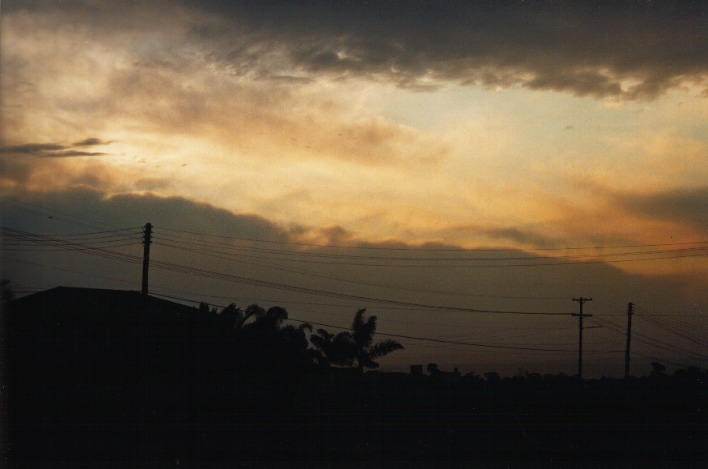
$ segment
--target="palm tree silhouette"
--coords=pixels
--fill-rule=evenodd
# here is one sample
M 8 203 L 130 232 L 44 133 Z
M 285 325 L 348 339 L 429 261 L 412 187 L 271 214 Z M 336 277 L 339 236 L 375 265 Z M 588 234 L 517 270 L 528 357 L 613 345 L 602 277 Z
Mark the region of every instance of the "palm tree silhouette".
M 323 329 L 319 329 L 311 335 L 310 341 L 318 350 L 320 354 L 317 359 L 322 366 L 328 367 L 332 365 L 341 366 L 356 366 L 361 373 L 366 368 L 376 368 L 380 365 L 373 360 L 389 354 L 394 351 L 404 349 L 402 345 L 396 341 L 388 339 L 373 343 L 376 328 L 377 316 L 371 316 L 364 320 L 365 309 L 359 309 L 355 315 L 350 332 L 341 332 L 335 335 Z
M 377 317 L 372 315 L 364 321 L 365 309 L 359 309 L 355 315 L 350 332 L 342 332 L 335 335 L 321 328 L 310 336 L 310 341 L 320 352 L 319 361 L 321 365 L 328 366 L 334 365 L 343 366 L 356 366 L 361 373 L 366 368 L 376 368 L 380 365 L 373 360 L 384 356 L 396 350 L 405 349 L 400 343 L 389 339 L 374 343 L 373 339 L 375 334 Z
M 321 366 L 328 367 L 332 365 L 341 366 L 352 366 L 355 359 L 352 335 L 348 332 L 341 332 L 335 335 L 323 329 L 319 329 L 310 336 L 310 342 L 316 347 L 319 354 L 317 360 Z
M 377 316 L 371 316 L 364 322 L 364 314 L 367 309 L 359 309 L 355 315 L 352 327 L 352 338 L 354 350 L 354 356 L 358 370 L 363 373 L 364 368 L 378 368 L 379 364 L 373 360 L 384 356 L 394 351 L 404 349 L 402 345 L 394 340 L 388 339 L 373 343 L 374 333 L 375 335 Z

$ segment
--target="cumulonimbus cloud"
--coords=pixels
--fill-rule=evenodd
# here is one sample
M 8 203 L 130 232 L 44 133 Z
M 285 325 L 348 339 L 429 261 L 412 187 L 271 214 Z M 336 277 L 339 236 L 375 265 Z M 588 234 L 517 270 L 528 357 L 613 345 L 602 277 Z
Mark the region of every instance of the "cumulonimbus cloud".
M 523 86 L 531 89 L 552 90 L 580 96 L 652 99 L 675 87 L 688 83 L 701 87 L 708 95 L 708 27 L 708 3 L 700 1 L 539 2 L 434 1 L 430 0 L 353 2 L 293 2 L 282 0 L 260 2 L 219 0 L 175 3 L 155 0 L 140 5 L 141 19 L 136 19 L 135 6 L 121 2 L 49 2 L 10 3 L 5 10 L 10 19 L 18 10 L 41 13 L 75 24 L 97 36 L 113 35 L 122 43 L 126 34 L 150 35 L 152 44 L 160 44 L 161 36 L 174 58 L 183 53 L 220 65 L 231 74 L 302 83 L 322 74 L 339 78 L 366 77 L 412 88 L 426 89 L 450 82 L 494 87 Z M 172 11 L 174 19 L 165 32 L 164 11 Z
M 370 76 L 409 86 L 419 85 L 426 80 L 481 84 L 491 86 L 521 85 L 533 89 L 556 90 L 582 96 L 636 98 L 653 98 L 685 81 L 706 83 L 708 75 L 708 30 L 705 26 L 708 10 L 705 2 L 653 2 L 571 3 L 529 2 L 522 3 L 413 1 L 409 2 L 312 2 L 305 5 L 285 1 L 259 2 L 210 1 L 199 6 L 223 20 L 193 31 L 195 37 L 216 46 L 213 55 L 241 70 L 259 69 L 262 74 L 276 76 L 287 71 L 278 69 L 266 58 L 278 56 L 280 68 L 286 60 L 292 70 L 348 76 Z

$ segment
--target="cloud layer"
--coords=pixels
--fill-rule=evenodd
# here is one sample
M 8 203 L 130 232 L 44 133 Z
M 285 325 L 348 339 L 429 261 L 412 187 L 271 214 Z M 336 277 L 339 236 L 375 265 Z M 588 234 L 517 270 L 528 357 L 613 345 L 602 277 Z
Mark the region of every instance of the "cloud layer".
M 219 45 L 217 54 L 225 64 L 270 76 L 302 73 L 306 75 L 327 73 L 342 77 L 361 76 L 394 81 L 402 86 L 423 87 L 449 81 L 497 86 L 521 85 L 530 88 L 568 92 L 578 96 L 612 96 L 633 99 L 653 98 L 686 81 L 705 82 L 708 66 L 703 58 L 708 55 L 708 8 L 704 2 L 638 2 L 586 3 L 429 1 L 397 2 L 311 2 L 306 4 L 278 1 L 266 2 L 200 2 L 201 8 L 223 20 L 212 26 L 194 28 L 194 35 Z M 262 60 L 272 56 L 281 58 L 278 69 Z
M 9 191 L 25 184 L 37 191 L 78 185 L 115 193 L 150 191 L 221 203 L 230 210 L 266 214 L 282 222 L 297 220 L 413 240 L 442 239 L 467 227 L 467 239 L 455 237 L 454 242 L 502 241 L 546 245 L 566 239 L 568 244 L 585 244 L 596 240 L 633 241 L 646 225 L 654 194 L 696 186 L 706 172 L 698 167 L 708 146 L 701 134 L 706 114 L 702 99 L 679 106 L 671 96 L 645 105 L 620 104 L 608 110 L 601 98 L 653 98 L 672 93 L 691 98 L 705 77 L 706 28 L 703 2 L 623 2 L 607 4 L 448 2 L 311 2 L 296 6 L 290 2 L 220 2 L 180 3 L 156 1 L 138 5 L 127 2 L 6 2 L 3 18 L 3 39 L 19 45 L 3 51 L 4 185 Z M 674 232 L 695 238 L 702 225 L 657 208 L 653 215 Z M 631 233 L 621 222 L 628 212 L 642 224 Z M 485 87 L 512 88 L 507 94 L 488 92 Z M 606 220 L 593 226 L 593 233 L 586 234 L 587 220 Z M 101 156 L 105 151 L 111 159 L 63 158 Z M 613 198 L 620 184 L 627 198 Z
M 85 156 L 102 156 L 107 154 L 103 152 L 94 152 L 81 150 L 78 148 L 87 147 L 91 147 L 100 145 L 104 145 L 111 142 L 104 142 L 97 138 L 87 138 L 69 145 L 54 143 L 33 143 L 0 147 L 0 154 L 15 155 L 26 155 L 47 158 L 55 158 Z
M 92 29 L 125 42 L 124 35 L 140 31 L 141 27 L 158 26 L 171 31 L 173 52 L 161 58 L 170 61 L 185 52 L 198 55 L 208 50 L 206 60 L 217 62 L 236 75 L 250 75 L 275 80 L 301 82 L 325 74 L 338 78 L 361 77 L 393 82 L 401 86 L 424 89 L 450 82 L 498 87 L 519 85 L 532 89 L 561 91 L 581 96 L 651 99 L 687 82 L 706 86 L 708 46 L 708 6 L 702 1 L 555 2 L 504 2 L 460 1 L 358 2 L 220 1 L 172 3 L 157 0 L 146 6 L 121 2 L 7 2 L 10 15 L 19 11 L 46 12 L 71 18 L 76 27 Z M 170 27 L 160 15 L 168 10 L 174 26 Z

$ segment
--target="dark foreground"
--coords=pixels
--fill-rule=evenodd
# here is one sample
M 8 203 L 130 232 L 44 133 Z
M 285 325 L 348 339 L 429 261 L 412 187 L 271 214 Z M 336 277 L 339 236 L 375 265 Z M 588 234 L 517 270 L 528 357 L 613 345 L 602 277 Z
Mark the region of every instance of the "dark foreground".
M 138 382 L 123 382 L 114 374 L 77 375 L 69 365 L 65 376 L 43 375 L 41 368 L 22 371 L 34 376 L 10 388 L 7 457 L 19 467 L 47 465 L 110 462 L 158 464 L 225 463 L 224 468 L 247 461 L 273 464 L 297 461 L 322 462 L 363 463 L 379 464 L 420 463 L 475 464 L 479 467 L 617 467 L 703 467 L 708 460 L 708 439 L 705 414 L 705 385 L 699 381 L 662 378 L 629 381 L 595 381 L 578 388 L 571 378 L 528 376 L 494 382 L 446 382 L 428 377 L 415 380 L 410 376 L 313 374 L 309 375 L 248 374 L 226 377 L 199 375 L 185 381 L 162 375 L 143 376 Z M 113 383 L 102 380 L 113 376 Z
M 292 346 L 255 333 L 235 338 L 206 323 L 151 321 L 111 321 L 104 316 L 92 325 L 81 317 L 48 318 L 23 314 L 4 320 L 5 379 L 3 463 L 10 467 L 303 467 L 595 467 L 708 467 L 708 425 L 706 399 L 708 373 L 693 368 L 668 376 L 659 372 L 645 378 L 589 381 L 580 386 L 573 377 L 528 375 L 504 379 L 466 377 L 369 374 L 318 367 L 294 353 Z

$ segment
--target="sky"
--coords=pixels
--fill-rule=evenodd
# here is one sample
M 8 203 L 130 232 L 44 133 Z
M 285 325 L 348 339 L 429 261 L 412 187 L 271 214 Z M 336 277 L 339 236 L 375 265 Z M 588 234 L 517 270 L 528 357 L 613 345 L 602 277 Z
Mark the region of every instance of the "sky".
M 578 331 L 576 298 L 587 297 L 585 373 L 594 376 L 623 373 L 627 303 L 636 302 L 634 374 L 646 373 L 655 359 L 670 366 L 708 366 L 708 316 L 708 2 L 392 1 L 93 1 L 5 0 L 0 7 L 0 196 L 3 233 L 1 273 L 20 295 L 60 285 L 139 290 L 142 225 L 153 223 L 151 293 L 220 305 L 283 305 L 293 318 L 331 329 L 346 327 L 359 307 L 379 318 L 379 332 L 402 342 L 407 349 L 380 360 L 383 369 L 404 370 L 411 364 L 436 363 L 446 370 L 576 373 Z

